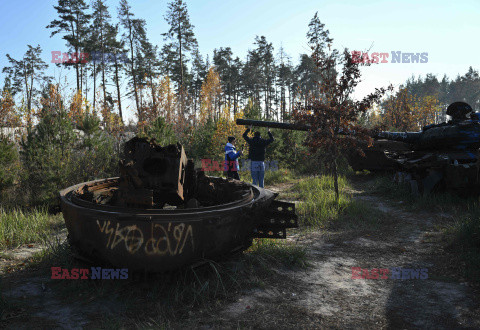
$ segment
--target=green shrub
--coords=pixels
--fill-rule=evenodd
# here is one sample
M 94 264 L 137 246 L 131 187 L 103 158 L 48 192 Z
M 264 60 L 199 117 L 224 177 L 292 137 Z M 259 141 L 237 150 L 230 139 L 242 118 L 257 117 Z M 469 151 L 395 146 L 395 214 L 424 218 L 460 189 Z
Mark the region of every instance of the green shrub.
M 7 188 L 11 187 L 15 182 L 18 178 L 20 165 L 18 152 L 14 144 L 5 137 L 0 137 L 0 198 L 3 191 Z
M 170 124 L 166 123 L 165 119 L 162 117 L 158 117 L 157 119 L 144 129 L 143 135 L 151 139 L 155 139 L 156 143 L 160 144 L 160 145 L 164 146 L 172 144 L 177 143 L 177 139 L 174 132 L 173 128 Z
M 81 127 L 78 127 L 84 132 L 84 136 L 77 141 L 79 145 L 74 153 L 75 162 L 71 165 L 76 168 L 75 175 L 70 179 L 76 183 L 101 178 L 118 176 L 118 162 L 123 146 L 119 145 L 116 149 L 116 141 L 115 136 L 110 135 L 104 131 L 100 129 L 100 121 L 96 116 L 88 115 L 84 119 Z
M 216 159 L 216 155 L 210 153 L 210 150 L 213 150 L 212 145 L 216 127 L 214 121 L 209 119 L 205 124 L 195 128 L 191 135 L 191 139 L 184 144 L 186 151 L 188 157 L 199 160 L 209 158 Z
M 100 121 L 96 117 L 87 115 L 79 126 L 83 134 L 74 130 L 74 126 L 67 114 L 63 111 L 46 114 L 35 128 L 29 131 L 26 138 L 21 143 L 23 149 L 21 153 L 25 171 L 22 186 L 28 195 L 31 204 L 53 204 L 57 202 L 58 191 L 73 184 L 97 178 L 114 176 L 117 170 L 118 154 L 114 147 L 115 139 L 99 128 Z
M 75 137 L 74 126 L 65 112 L 59 112 L 46 114 L 34 129 L 29 129 L 27 136 L 22 142 L 22 153 L 23 161 L 26 173 L 23 184 L 27 189 L 33 203 L 52 203 L 55 199 L 58 191 L 61 187 L 65 187 L 74 172 L 74 168 L 68 165 L 73 164 L 73 151 L 75 143 Z

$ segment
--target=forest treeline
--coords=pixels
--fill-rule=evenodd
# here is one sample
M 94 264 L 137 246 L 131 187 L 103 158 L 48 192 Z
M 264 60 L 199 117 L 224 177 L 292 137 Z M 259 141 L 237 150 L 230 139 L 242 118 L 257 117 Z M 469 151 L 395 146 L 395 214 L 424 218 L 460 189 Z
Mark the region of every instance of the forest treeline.
M 241 117 L 282 121 L 295 119 L 295 111 L 302 110 L 308 115 L 312 100 L 324 98 L 328 93 L 322 92 L 319 83 L 350 97 L 350 91 L 344 90 L 340 82 L 333 83 L 342 72 L 319 70 L 319 59 L 330 51 L 331 39 L 317 12 L 306 27 L 306 42 L 312 49 L 312 54 L 300 54 L 297 65 L 281 46 L 278 50 L 263 36 L 257 36 L 245 59 L 234 55 L 230 47 L 218 47 L 210 57 L 200 53 L 186 4 L 183 0 L 172 0 L 164 17 L 170 27 L 163 35 L 164 45 L 153 45 L 148 39 L 146 21 L 136 16 L 127 0 L 120 0 L 117 8 L 108 8 L 103 0 L 94 0 L 90 5 L 84 0 L 58 0 L 55 19 L 45 25 L 52 37 L 65 40 L 70 54 L 97 54 L 86 61 L 71 60 L 71 55 L 65 63 L 47 64 L 40 45 L 28 45 L 24 57 L 17 58 L 7 55 L 8 65 L 2 69 L 4 81 L 0 97 L 0 127 L 25 127 L 25 132 L 16 147 L 2 137 L 0 141 L 0 192 L 13 186 L 21 193 L 27 192 L 30 203 L 52 201 L 61 187 L 95 178 L 115 175 L 118 158 L 121 151 L 121 136 L 127 130 L 156 139 L 161 144 L 180 142 L 185 146 L 188 156 L 195 159 L 207 158 L 222 159 L 226 137 L 232 135 L 240 138 L 244 128 L 235 125 L 234 119 Z M 410 79 L 367 111 L 361 103 L 358 122 L 367 127 L 380 126 L 391 129 L 416 130 L 427 124 L 444 120 L 446 106 L 453 101 L 465 101 L 480 111 L 480 79 L 478 71 L 470 67 L 467 73 L 452 80 L 445 76 L 439 81 L 435 75 Z M 281 162 L 279 167 L 307 171 L 319 171 L 319 159 L 310 154 L 305 132 L 278 131 L 276 141 L 268 150 L 267 158 Z M 67 93 L 67 85 L 47 75 L 49 65 L 63 66 L 74 72 L 75 90 Z M 133 110 L 137 121 L 126 123 L 125 113 L 128 106 Z M 355 77 L 360 77 L 357 68 L 347 65 Z M 98 54 L 110 54 L 103 61 Z M 331 63 L 335 63 L 338 54 L 330 58 Z
M 374 111 L 370 112 L 367 120 L 370 126 L 380 125 L 388 129 L 404 131 L 413 131 L 421 129 L 425 125 L 447 121 L 446 112 L 448 105 L 454 102 L 459 101 L 467 102 L 476 111 L 480 111 L 480 79 L 479 72 L 470 66 L 467 72 L 463 76 L 458 75 L 455 79 L 450 80 L 445 74 L 440 81 L 434 74 L 427 74 L 425 78 L 419 77 L 412 77 L 402 84 L 395 94 L 387 96 Z
M 117 8 L 108 8 L 103 0 L 95 0 L 90 5 L 84 0 L 59 0 L 55 8 L 58 16 L 45 27 L 51 32 L 51 37 L 65 40 L 70 54 L 114 54 L 103 61 L 97 56 L 91 56 L 88 61 L 71 61 L 55 65 L 64 66 L 75 72 L 75 95 L 61 95 L 65 105 L 72 104 L 80 113 L 91 111 L 101 116 L 103 127 L 120 126 L 125 122 L 125 107 L 131 106 L 140 127 L 159 117 L 165 118 L 168 123 L 175 123 L 176 133 L 181 135 L 181 131 L 205 122 L 205 117 L 217 121 L 226 110 L 231 117 L 251 106 L 259 107 L 263 118 L 274 120 L 286 120 L 297 103 L 305 104 L 310 97 L 319 93 L 316 84 L 320 77 L 310 54 L 300 54 L 298 64 L 294 65 L 291 58 L 281 46 L 277 51 L 264 36 L 257 36 L 245 59 L 235 56 L 230 47 L 220 47 L 205 57 L 200 51 L 184 0 L 172 0 L 164 17 L 170 28 L 163 34 L 164 45 L 153 45 L 148 39 L 146 21 L 136 16 L 127 0 L 121 0 Z M 462 100 L 468 102 L 476 109 L 480 109 L 480 78 L 477 70 L 470 67 L 467 73 L 452 80 L 445 76 L 440 80 L 430 74 L 423 78 L 412 78 L 402 85 L 398 93 L 390 96 L 378 109 L 371 121 L 404 129 L 406 124 L 396 117 L 418 112 L 426 113 L 409 126 L 418 126 L 425 121 L 444 119 L 444 110 L 449 103 Z M 28 45 L 25 55 L 19 60 L 6 55 L 10 65 L 3 68 L 4 84 L 2 91 L 2 125 L 30 125 L 36 122 L 37 116 L 42 107 L 42 101 L 54 86 L 62 94 L 63 86 L 54 83 L 54 79 L 45 75 L 49 64 L 43 60 L 42 47 Z M 324 27 L 316 13 L 308 25 L 307 42 L 310 47 L 318 42 Z M 428 102 L 428 109 L 417 106 Z M 407 106 L 405 93 L 411 100 Z M 120 87 L 127 80 L 127 89 Z

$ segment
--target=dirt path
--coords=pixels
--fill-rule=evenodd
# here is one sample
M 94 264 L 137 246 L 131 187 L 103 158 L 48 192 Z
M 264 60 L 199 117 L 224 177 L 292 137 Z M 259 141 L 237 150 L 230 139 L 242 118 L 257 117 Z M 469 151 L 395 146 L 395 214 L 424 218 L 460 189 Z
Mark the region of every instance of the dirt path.
M 359 188 L 354 194 L 356 198 L 370 204 L 384 214 L 383 220 L 374 229 L 354 230 L 339 229 L 335 231 L 300 233 L 294 233 L 287 238 L 307 248 L 311 265 L 307 270 L 280 268 L 273 269 L 274 275 L 259 288 L 231 294 L 232 298 L 229 303 L 222 303 L 215 314 L 194 310 L 177 324 L 169 324 L 174 327 L 212 328 L 325 328 L 464 329 L 480 329 L 480 311 L 478 297 L 470 284 L 461 279 L 450 261 L 453 257 L 443 250 L 437 225 L 449 221 L 449 214 L 430 212 L 410 212 L 405 210 L 399 202 L 387 202 L 376 196 L 366 194 Z M 11 286 L 3 289 L 6 299 L 23 299 L 29 314 L 20 308 L 11 317 L 17 319 L 29 316 L 30 320 L 41 319 L 41 324 L 64 328 L 82 328 L 90 323 L 92 314 L 111 314 L 115 319 L 115 311 L 120 309 L 119 300 L 96 300 L 86 304 L 73 301 L 68 304 L 59 298 L 45 276 L 32 275 L 27 279 L 20 279 L 10 282 Z M 428 279 L 392 279 L 392 270 L 397 267 L 407 269 L 428 269 Z M 352 267 L 370 270 L 375 269 L 389 269 L 388 279 L 352 279 Z M 280 184 L 270 188 L 276 192 L 288 189 L 293 184 Z M 17 329 L 19 322 L 7 323 Z
M 225 307 L 217 317 L 210 319 L 211 324 L 226 326 L 237 324 L 257 328 L 281 327 L 286 328 L 308 327 L 349 328 L 384 328 L 405 329 L 416 328 L 435 329 L 480 328 L 480 311 L 478 297 L 470 285 L 456 275 L 449 262 L 450 256 L 443 251 L 436 225 L 447 221 L 448 215 L 430 212 L 414 213 L 403 210 L 399 205 L 390 204 L 375 196 L 366 195 L 361 191 L 356 191 L 355 197 L 369 203 L 385 214 L 385 218 L 375 230 L 314 233 L 300 236 L 294 235 L 289 237 L 308 247 L 312 266 L 306 271 L 277 270 L 279 277 L 283 279 L 262 290 L 246 293 L 234 303 Z M 389 270 L 388 279 L 352 279 L 352 266 L 370 270 L 376 268 Z M 407 269 L 427 269 L 428 279 L 393 279 L 392 269 L 397 267 Z
M 31 258 L 36 254 L 46 249 L 48 247 L 44 244 L 36 243 L 34 244 L 25 244 L 18 247 L 7 249 L 3 251 L 0 251 L 0 276 L 1 276 L 10 270 L 15 269 L 25 264 L 25 261 Z M 68 233 L 66 228 L 62 227 L 56 232 L 54 236 L 50 238 L 51 242 L 62 242 L 66 240 Z

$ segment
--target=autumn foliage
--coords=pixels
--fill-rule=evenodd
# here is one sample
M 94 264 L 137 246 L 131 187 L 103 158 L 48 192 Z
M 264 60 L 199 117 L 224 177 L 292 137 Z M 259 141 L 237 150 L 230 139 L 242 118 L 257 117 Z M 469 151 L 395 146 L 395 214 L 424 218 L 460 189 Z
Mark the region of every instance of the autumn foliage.
M 0 96 L 0 127 L 17 127 L 20 123 L 21 119 L 15 108 L 15 102 L 13 97 L 8 90 L 3 90 Z
M 341 56 L 337 50 L 329 51 L 325 47 L 331 40 L 326 32 L 320 35 L 316 45 L 312 45 L 313 57 L 320 78 L 317 82 L 317 95 L 311 97 L 305 105 L 298 105 L 294 113 L 294 118 L 297 123 L 310 126 L 309 134 L 305 143 L 313 153 L 321 150 L 326 154 L 326 158 L 333 172 L 335 192 L 337 201 L 339 196 L 338 185 L 338 175 L 337 171 L 338 161 L 342 154 L 356 146 L 358 141 L 372 141 L 368 130 L 359 123 L 359 117 L 367 112 L 375 103 L 379 101 L 387 89 L 383 88 L 377 89 L 360 101 L 352 99 L 351 95 L 360 81 L 361 76 L 359 64 L 353 61 L 349 52 L 346 48 Z
M 390 130 L 409 131 L 415 131 L 420 130 L 423 126 L 434 123 L 438 123 L 442 119 L 442 108 L 439 101 L 436 96 L 432 95 L 419 96 L 414 95 L 405 88 L 401 88 L 396 94 L 387 98 L 383 104 L 383 113 L 380 114 L 381 118 L 378 120 L 378 124 Z
M 220 116 L 220 104 L 222 95 L 222 91 L 220 78 L 214 67 L 211 67 L 209 70 L 205 80 L 204 81 L 201 88 L 200 99 L 200 108 L 199 123 L 205 123 L 207 119 L 217 120 Z

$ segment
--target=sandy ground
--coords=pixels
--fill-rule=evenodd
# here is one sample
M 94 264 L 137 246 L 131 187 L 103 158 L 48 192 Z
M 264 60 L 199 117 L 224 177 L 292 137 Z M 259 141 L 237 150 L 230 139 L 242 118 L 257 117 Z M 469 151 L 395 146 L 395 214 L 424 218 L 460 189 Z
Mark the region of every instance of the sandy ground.
M 327 328 L 458 329 L 480 329 L 480 310 L 478 290 L 471 284 L 462 279 L 451 258 L 457 258 L 444 250 L 438 225 L 451 221 L 449 214 L 427 211 L 414 213 L 405 210 L 399 202 L 387 202 L 358 190 L 355 196 L 372 205 L 385 214 L 385 220 L 373 229 L 300 233 L 292 232 L 288 239 L 307 247 L 311 267 L 304 269 L 275 268 L 273 276 L 261 287 L 233 294 L 228 303 L 222 304 L 214 314 L 195 310 L 180 321 L 170 325 L 174 327 L 204 328 Z M 88 327 L 92 315 L 110 314 L 114 317 L 120 303 L 114 299 L 106 301 L 76 302 L 74 298 L 69 305 L 59 298 L 50 286 L 50 279 L 33 274 L 29 278 L 10 279 L 2 287 L 4 297 L 22 302 L 25 308 L 20 307 L 5 316 L 0 322 L 0 328 L 28 328 L 36 326 L 35 320 L 41 320 L 41 327 L 66 328 L 79 328 Z M 364 269 L 392 269 L 397 267 L 413 269 L 428 269 L 428 279 L 392 279 L 389 273 L 387 279 L 352 279 L 352 266 Z M 28 248 L 23 247 L 17 251 L 9 251 L 10 258 L 3 257 L 1 262 L 5 264 L 28 256 Z M 289 188 L 287 183 L 272 188 L 276 192 Z
M 314 232 L 307 234 L 288 236 L 292 240 L 307 247 L 312 266 L 305 271 L 297 271 L 277 269 L 278 279 L 268 288 L 247 292 L 210 319 L 205 320 L 205 324 L 221 327 L 237 325 L 256 328 L 343 328 L 442 329 L 480 329 L 479 291 L 462 279 L 451 260 L 456 257 L 444 252 L 438 225 L 452 220 L 448 214 L 428 211 L 418 213 L 406 212 L 399 202 L 389 204 L 378 197 L 366 195 L 361 191 L 356 191 L 356 197 L 369 203 L 385 214 L 385 220 L 374 230 L 326 232 Z M 390 273 L 387 279 L 352 279 L 352 266 L 364 269 L 387 268 L 428 269 L 428 279 L 393 279 Z

